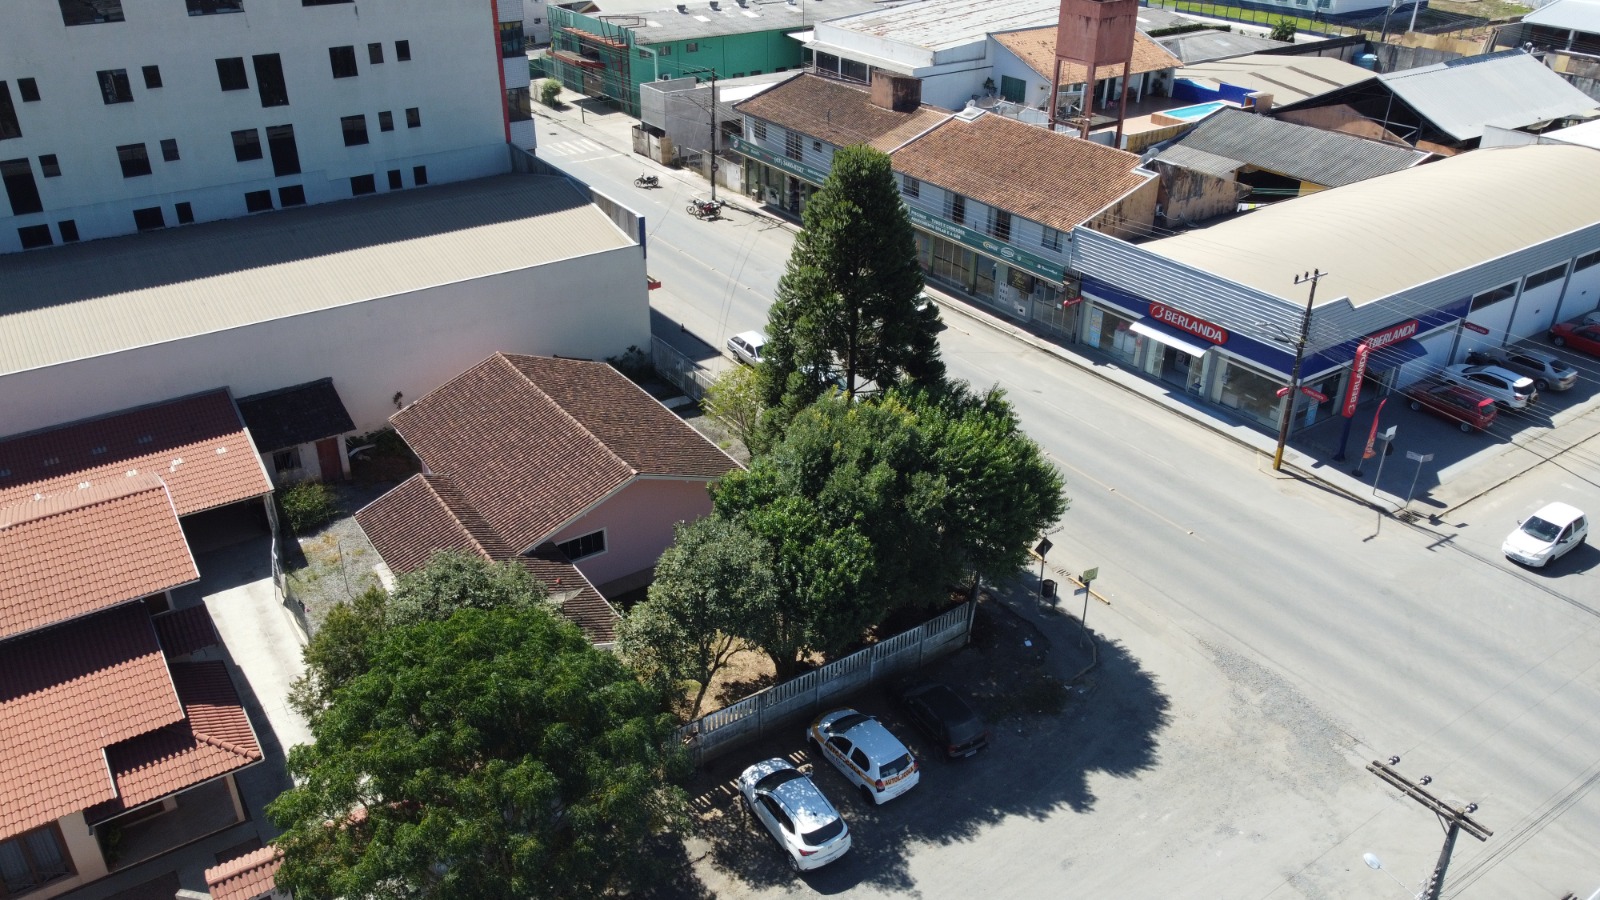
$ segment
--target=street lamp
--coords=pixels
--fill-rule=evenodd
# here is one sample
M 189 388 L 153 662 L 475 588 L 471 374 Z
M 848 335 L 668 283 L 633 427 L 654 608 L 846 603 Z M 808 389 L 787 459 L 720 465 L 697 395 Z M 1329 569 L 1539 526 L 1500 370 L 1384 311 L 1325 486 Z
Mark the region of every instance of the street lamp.
M 1034 553 L 1039 557 L 1040 561 L 1039 591 L 1040 603 L 1044 601 L 1045 579 L 1045 557 L 1053 546 L 1047 535 L 1043 536 L 1034 549 Z
M 1381 859 L 1375 853 L 1367 852 L 1363 854 L 1363 860 L 1368 867 L 1382 872 L 1393 881 L 1414 900 L 1420 896 L 1420 892 L 1414 892 L 1384 867 Z

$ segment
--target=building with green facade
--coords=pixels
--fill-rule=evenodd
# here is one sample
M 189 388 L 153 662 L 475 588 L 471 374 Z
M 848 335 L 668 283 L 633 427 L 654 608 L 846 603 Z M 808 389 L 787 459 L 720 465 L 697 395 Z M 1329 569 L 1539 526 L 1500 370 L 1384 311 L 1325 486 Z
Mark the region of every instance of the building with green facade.
M 549 8 L 551 40 L 547 71 L 570 89 L 590 96 L 614 99 L 630 115 L 639 116 L 639 83 L 678 77 L 733 78 L 801 68 L 807 62 L 804 44 L 817 21 L 879 9 L 888 4 L 874 0 L 699 0 L 662 8 L 664 0 L 602 0 Z

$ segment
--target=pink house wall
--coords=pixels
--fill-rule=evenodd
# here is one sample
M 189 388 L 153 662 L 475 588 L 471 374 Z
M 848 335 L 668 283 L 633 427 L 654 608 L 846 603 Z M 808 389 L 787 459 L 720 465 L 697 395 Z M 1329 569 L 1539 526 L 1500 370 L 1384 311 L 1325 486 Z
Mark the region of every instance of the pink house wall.
M 606 530 L 606 552 L 577 561 L 576 567 L 597 586 L 654 566 L 662 553 L 672 542 L 675 522 L 696 520 L 710 513 L 711 503 L 706 482 L 641 478 L 626 487 L 587 515 L 561 531 L 552 539 L 556 544 L 602 529 Z

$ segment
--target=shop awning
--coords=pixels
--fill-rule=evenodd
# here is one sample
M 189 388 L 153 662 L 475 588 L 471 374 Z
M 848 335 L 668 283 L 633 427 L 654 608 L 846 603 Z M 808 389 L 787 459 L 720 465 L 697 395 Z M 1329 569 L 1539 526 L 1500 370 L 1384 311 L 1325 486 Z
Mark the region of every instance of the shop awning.
M 803 44 L 812 41 L 815 33 L 815 29 L 806 30 L 789 33 L 785 36 L 798 41 Z
M 1381 348 L 1371 353 L 1368 359 L 1368 369 L 1379 371 L 1390 369 L 1427 356 L 1427 349 L 1420 341 L 1410 338 Z
M 1150 338 L 1160 343 L 1196 357 L 1202 356 L 1210 349 L 1210 345 L 1199 341 L 1186 334 L 1147 320 L 1134 321 L 1130 327 L 1133 332 Z

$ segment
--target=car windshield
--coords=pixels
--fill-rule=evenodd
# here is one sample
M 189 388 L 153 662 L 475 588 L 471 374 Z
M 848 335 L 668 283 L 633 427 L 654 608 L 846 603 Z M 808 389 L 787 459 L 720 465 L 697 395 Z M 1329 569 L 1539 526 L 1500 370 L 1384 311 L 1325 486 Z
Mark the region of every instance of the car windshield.
M 800 835 L 805 843 L 811 846 L 818 846 L 824 844 L 840 835 L 844 830 L 845 826 L 842 818 L 836 818 L 814 830 Z
M 1534 515 L 1522 524 L 1522 531 L 1544 542 L 1553 542 L 1560 533 L 1560 526 L 1551 523 Z
M 889 779 L 899 774 L 911 766 L 912 762 L 912 757 L 908 754 L 904 754 L 894 760 L 883 764 L 879 768 L 880 776 L 885 779 Z
M 773 772 L 761 778 L 754 786 L 756 790 L 769 793 L 781 785 L 794 780 L 804 777 L 797 769 L 785 768 Z

